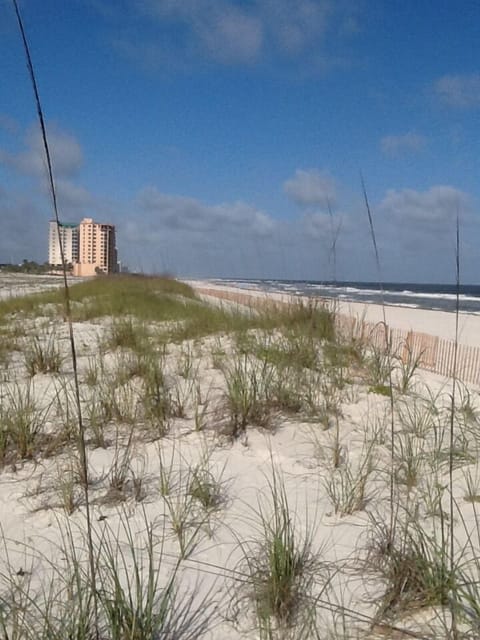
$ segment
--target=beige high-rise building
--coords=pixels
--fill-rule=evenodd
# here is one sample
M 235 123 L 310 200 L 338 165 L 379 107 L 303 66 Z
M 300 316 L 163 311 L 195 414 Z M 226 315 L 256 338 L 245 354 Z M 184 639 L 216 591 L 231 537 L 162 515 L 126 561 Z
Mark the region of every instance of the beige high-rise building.
M 51 266 L 62 266 L 62 262 L 59 239 L 59 234 L 62 244 L 64 258 L 67 265 L 72 265 L 78 262 L 79 258 L 79 225 L 76 223 L 60 223 L 57 230 L 57 225 L 56 221 L 50 221 L 49 226 L 49 253 L 48 261 Z
M 100 273 L 113 273 L 117 271 L 117 255 L 115 233 L 115 225 L 94 222 L 92 218 L 84 218 L 80 223 L 78 227 L 79 231 L 79 257 L 78 261 L 74 266 L 74 275 L 81 276 L 91 276 Z

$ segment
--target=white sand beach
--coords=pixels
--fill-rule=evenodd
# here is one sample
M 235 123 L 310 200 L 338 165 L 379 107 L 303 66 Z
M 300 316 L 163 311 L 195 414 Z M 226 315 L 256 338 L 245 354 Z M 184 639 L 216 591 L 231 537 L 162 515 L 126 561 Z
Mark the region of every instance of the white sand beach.
M 378 556 L 391 516 L 391 478 L 394 473 L 394 497 L 400 531 L 410 523 L 414 535 L 425 533 L 431 555 L 449 527 L 448 444 L 451 380 L 417 369 L 402 392 L 395 386 L 393 418 L 390 398 L 379 392 L 384 387 L 356 365 L 344 372 L 320 366 L 299 370 L 293 361 L 280 368 L 258 355 L 276 344 L 279 349 L 299 348 L 296 339 L 281 331 L 249 330 L 249 343 L 223 332 L 160 346 L 154 339 L 162 324 L 145 325 L 151 352 L 161 364 L 169 399 L 175 409 L 160 423 L 150 424 L 143 409 L 144 385 L 141 356 L 132 349 L 111 346 L 112 331 L 121 320 L 103 319 L 75 323 L 90 480 L 90 500 L 99 584 L 110 589 L 113 565 L 125 590 L 137 562 L 145 568 L 150 546 L 158 573 L 157 596 L 175 573 L 177 596 L 170 604 L 170 638 L 240 639 L 275 638 L 409 638 L 448 638 L 449 607 L 410 592 L 389 603 L 387 575 Z M 61 594 L 72 574 L 69 539 L 84 563 L 86 542 L 86 514 L 74 443 L 56 444 L 54 436 L 76 419 L 66 324 L 39 318 L 24 325 L 26 332 L 3 365 L 0 390 L 3 424 L 26 389 L 35 406 L 36 430 L 45 436 L 31 456 L 5 457 L 0 475 L 0 519 L 5 553 L 0 554 L 0 597 L 3 603 L 22 591 L 40 603 L 52 584 L 62 613 Z M 459 389 L 453 479 L 455 551 L 465 558 L 477 544 L 476 490 L 479 416 L 478 391 Z M 268 576 L 274 535 L 286 534 L 298 554 L 299 568 L 294 580 L 291 617 L 268 616 Z M 245 427 L 233 436 L 231 405 L 232 374 L 241 373 L 248 388 L 254 371 L 257 394 L 266 384 L 282 384 L 284 406 L 278 400 L 264 413 L 249 414 Z M 387 308 L 387 322 L 451 337 L 450 314 Z M 62 355 L 60 372 L 28 374 L 24 353 L 32 331 L 45 347 L 52 336 Z M 473 340 L 476 318 L 462 318 L 463 337 Z M 114 410 L 103 423 L 98 419 L 108 391 Z M 368 318 L 378 322 L 378 308 L 367 307 Z M 393 373 L 394 385 L 400 385 L 402 371 L 397 367 Z M 6 628 L 13 623 L 6 608 L 3 616 Z M 384 602 L 388 615 L 379 616 L 379 603 Z M 389 446 L 392 424 L 395 438 L 394 450 Z M 295 392 L 303 408 L 294 408 Z M 348 305 L 351 312 L 365 311 Z
M 379 323 L 384 322 L 384 312 L 388 326 L 404 330 L 419 332 L 450 340 L 455 340 L 456 322 L 454 313 L 435 310 L 430 310 L 413 307 L 407 307 L 387 305 L 383 306 L 371 303 L 366 304 L 347 301 L 335 302 L 337 312 L 359 318 L 364 318 L 366 322 Z M 294 296 L 278 293 L 265 293 L 256 288 L 248 289 L 214 283 L 207 280 L 186 280 L 193 288 L 202 290 L 209 289 L 231 293 L 247 293 L 252 296 L 260 298 L 267 296 L 272 299 L 288 302 L 294 299 L 301 299 L 308 302 L 309 297 Z M 458 335 L 460 343 L 473 346 L 480 346 L 480 316 L 460 311 L 459 318 Z M 331 299 L 326 301 L 331 304 Z
M 55 275 L 41 275 L 17 273 L 13 273 L 0 270 L 0 300 L 53 289 L 63 286 L 63 276 Z M 83 280 L 78 278 L 70 279 L 70 283 L 79 282 Z

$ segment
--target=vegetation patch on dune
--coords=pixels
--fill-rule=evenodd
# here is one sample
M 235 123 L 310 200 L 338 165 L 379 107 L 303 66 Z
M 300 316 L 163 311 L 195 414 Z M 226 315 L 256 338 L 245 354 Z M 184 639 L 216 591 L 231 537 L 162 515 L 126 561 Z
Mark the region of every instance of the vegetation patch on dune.
M 337 330 L 334 311 L 317 304 L 243 306 L 211 304 L 197 297 L 190 287 L 166 277 L 118 277 L 94 279 L 71 287 L 79 385 L 79 405 L 77 401 L 66 325 L 55 317 L 62 302 L 59 291 L 1 302 L 0 459 L 0 505 L 14 485 L 16 493 L 1 513 L 5 551 L 0 568 L 0 633 L 6 638 L 224 638 L 368 638 L 378 630 L 413 629 L 421 638 L 451 637 L 452 615 L 459 638 L 475 638 L 478 552 L 478 392 L 459 385 L 453 413 L 454 448 L 449 447 L 452 409 L 451 395 L 434 376 L 425 377 L 417 365 Z M 455 475 L 455 523 L 449 519 L 449 463 Z M 86 467 L 82 458 L 78 406 L 84 427 Z M 28 533 L 30 548 L 18 546 Z M 402 621 L 407 612 L 413 617 L 405 628 Z M 60 547 L 64 566 L 54 560 Z

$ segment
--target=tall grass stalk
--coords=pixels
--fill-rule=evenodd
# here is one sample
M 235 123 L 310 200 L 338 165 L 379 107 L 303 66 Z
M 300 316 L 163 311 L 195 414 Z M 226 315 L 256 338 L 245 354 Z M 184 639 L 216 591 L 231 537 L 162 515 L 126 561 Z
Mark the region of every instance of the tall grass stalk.
M 390 408 L 391 412 L 390 435 L 390 462 L 391 466 L 390 471 L 390 527 L 389 532 L 393 539 L 395 533 L 396 512 L 394 490 L 395 492 L 395 477 L 394 473 L 395 463 L 395 435 L 394 412 L 393 384 L 392 375 L 392 367 L 389 367 L 388 376 L 388 380 L 390 391 Z M 363 175 L 361 173 L 361 183 L 369 224 L 370 233 L 374 250 L 380 289 L 381 303 L 383 319 L 383 326 L 385 334 L 385 346 L 388 356 L 391 357 L 391 352 L 388 328 L 386 320 L 386 316 L 381 265 L 372 214 Z
M 450 571 L 453 575 L 455 565 L 454 552 L 454 503 L 453 488 L 454 456 L 455 434 L 454 435 L 457 376 L 458 343 L 459 329 L 460 287 L 460 234 L 459 215 L 457 209 L 456 220 L 455 266 L 456 291 L 455 302 L 455 328 L 454 351 L 452 378 L 451 407 L 449 429 L 449 498 L 450 532 Z M 451 595 L 451 633 L 454 638 L 458 637 L 456 618 L 457 603 L 454 601 L 456 594 L 454 590 Z
M 56 226 L 62 265 L 63 281 L 64 285 L 63 292 L 64 314 L 68 323 L 69 335 L 75 390 L 75 395 L 77 407 L 79 447 L 82 468 L 87 524 L 87 530 L 91 579 L 94 597 L 94 611 L 96 631 L 96 635 L 98 639 L 98 609 L 95 580 L 96 570 L 93 548 L 88 479 L 88 468 L 84 428 L 82 420 L 80 391 L 76 349 L 71 309 L 66 260 L 60 229 L 60 219 L 50 150 L 44 116 L 29 46 L 17 0 L 12 1 L 25 53 L 29 75 L 33 90 L 47 167 L 49 186 Z
M 337 277 L 337 253 L 336 248 L 338 239 L 342 224 L 341 220 L 335 229 L 334 224 L 334 220 L 333 213 L 330 200 L 327 195 L 326 202 L 329 215 L 330 225 L 330 231 L 332 240 L 332 244 L 330 250 L 332 258 L 333 265 L 333 281 L 336 287 Z
M 424 351 L 422 350 L 419 354 L 415 355 L 411 346 L 407 344 L 405 345 L 406 351 L 406 357 L 398 357 L 398 370 L 399 378 L 398 385 L 400 393 L 406 394 L 410 387 L 412 381 L 418 368 L 421 366 Z

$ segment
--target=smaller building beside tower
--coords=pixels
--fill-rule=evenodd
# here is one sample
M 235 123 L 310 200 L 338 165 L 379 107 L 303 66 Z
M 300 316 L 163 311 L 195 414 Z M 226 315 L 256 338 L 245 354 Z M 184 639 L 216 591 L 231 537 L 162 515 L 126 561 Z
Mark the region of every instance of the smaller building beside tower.
M 58 228 L 61 237 L 66 263 L 73 267 L 73 276 L 92 276 L 102 273 L 106 274 L 117 272 L 117 257 L 115 225 L 95 222 L 92 218 L 84 218 L 79 224 L 69 223 L 61 223 Z M 51 220 L 49 234 L 49 263 L 53 266 L 62 266 L 56 222 Z
M 57 231 L 57 225 L 55 221 L 50 221 L 49 226 L 49 256 L 48 261 L 50 265 L 57 267 L 62 266 L 62 260 L 59 241 L 59 234 L 61 238 L 65 261 L 67 265 L 73 265 L 79 261 L 79 225 L 76 223 L 60 223 Z

